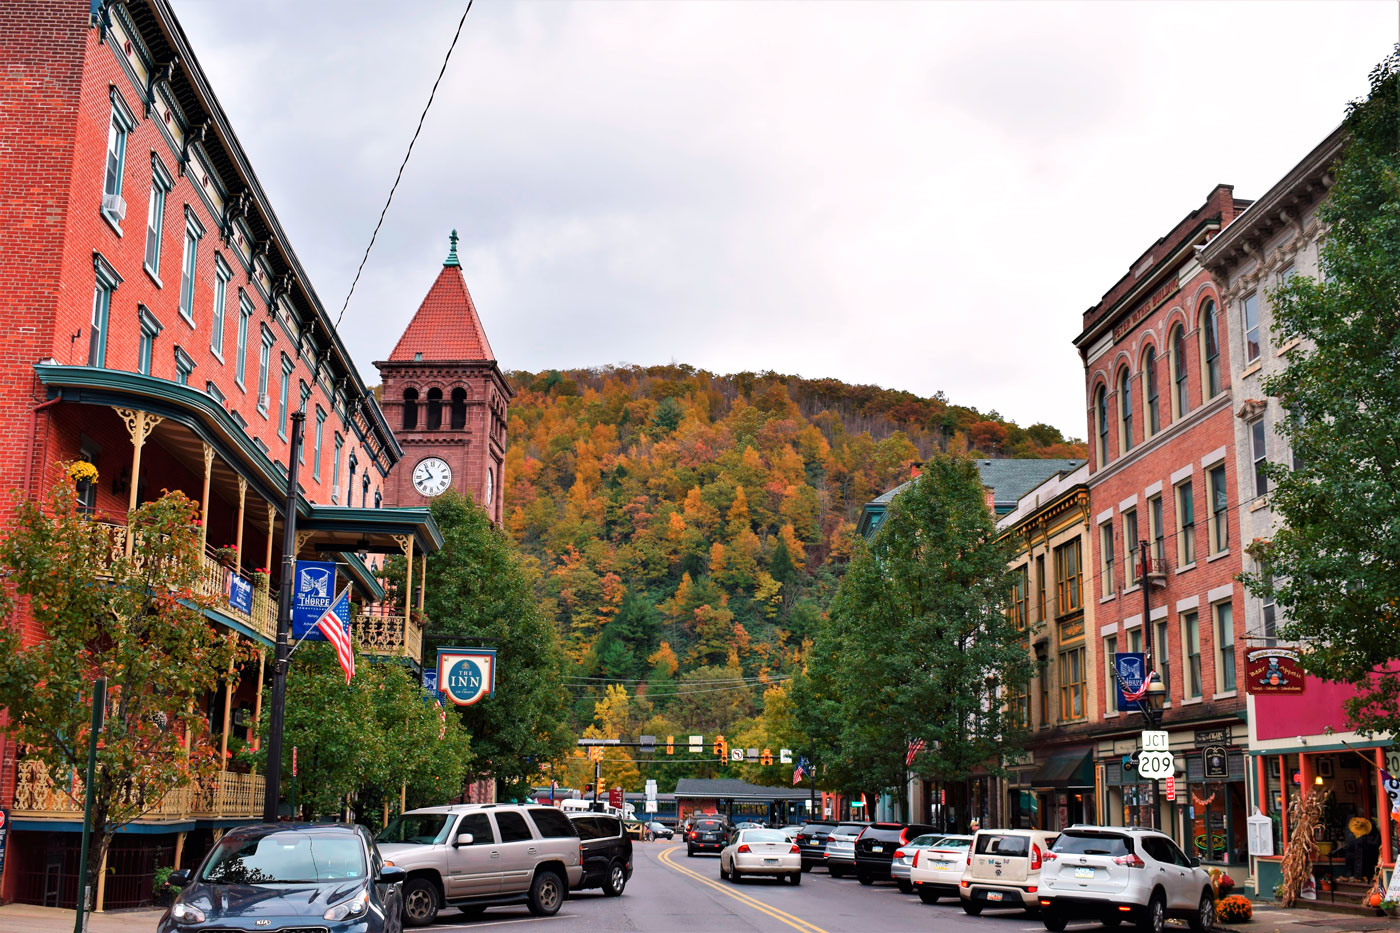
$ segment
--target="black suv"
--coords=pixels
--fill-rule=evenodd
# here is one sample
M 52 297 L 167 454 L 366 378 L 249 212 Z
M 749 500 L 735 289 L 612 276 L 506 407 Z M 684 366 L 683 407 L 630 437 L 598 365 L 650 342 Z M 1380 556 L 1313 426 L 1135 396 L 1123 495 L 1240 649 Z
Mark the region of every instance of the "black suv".
M 579 836 L 581 856 L 584 870 L 582 880 L 576 885 L 576 889 L 601 887 L 607 896 L 621 896 L 633 870 L 633 841 L 618 817 L 600 813 L 582 812 L 569 815 Z
M 925 824 L 873 823 L 863 832 L 855 844 L 856 875 L 861 884 L 868 885 L 878 881 L 890 881 L 894 853 L 901 845 L 920 835 L 938 832 L 935 827 Z
M 712 851 L 719 854 L 727 844 L 727 839 L 733 828 L 727 817 L 721 816 L 703 816 L 694 819 L 686 835 L 687 855 L 694 856 L 697 851 Z
M 800 850 L 802 871 L 810 871 L 813 867 L 825 865 L 825 849 L 828 836 L 837 824 L 829 821 L 806 822 L 794 839 Z

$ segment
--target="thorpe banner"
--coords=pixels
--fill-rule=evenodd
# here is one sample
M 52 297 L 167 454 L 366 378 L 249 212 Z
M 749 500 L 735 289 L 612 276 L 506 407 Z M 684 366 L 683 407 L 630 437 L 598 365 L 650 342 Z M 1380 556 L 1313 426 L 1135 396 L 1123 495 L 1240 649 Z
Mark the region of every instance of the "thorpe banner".
M 292 624 L 291 637 L 294 642 L 304 637 L 308 640 L 327 640 L 317 627 L 319 621 L 331 607 L 336 595 L 336 564 L 332 562 L 298 560 L 295 566 L 292 603 Z

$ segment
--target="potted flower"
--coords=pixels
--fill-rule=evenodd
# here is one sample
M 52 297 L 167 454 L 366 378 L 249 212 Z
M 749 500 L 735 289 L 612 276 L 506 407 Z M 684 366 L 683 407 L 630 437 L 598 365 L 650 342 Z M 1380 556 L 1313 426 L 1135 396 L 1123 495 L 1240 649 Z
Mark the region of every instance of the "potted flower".
M 270 587 L 270 574 L 267 568 L 258 567 L 253 572 L 253 581 L 255 589 L 266 590 Z
M 214 551 L 215 558 L 229 567 L 235 566 L 237 562 L 238 552 L 237 544 L 228 544 L 217 548 Z
M 169 877 L 176 869 L 172 866 L 158 866 L 154 869 L 152 886 L 152 890 L 157 906 L 169 906 L 173 899 L 174 889 L 169 883 Z
M 74 481 L 79 498 L 84 498 L 91 487 L 98 477 L 98 469 L 91 463 L 84 460 L 77 460 L 68 464 L 66 471 L 69 478 Z
M 1400 917 L 1400 901 L 1386 899 L 1380 902 L 1379 907 L 1388 917 Z
M 1245 897 L 1241 895 L 1230 895 L 1220 900 L 1217 904 L 1217 920 L 1224 924 L 1234 924 L 1248 922 L 1252 917 L 1252 903 Z

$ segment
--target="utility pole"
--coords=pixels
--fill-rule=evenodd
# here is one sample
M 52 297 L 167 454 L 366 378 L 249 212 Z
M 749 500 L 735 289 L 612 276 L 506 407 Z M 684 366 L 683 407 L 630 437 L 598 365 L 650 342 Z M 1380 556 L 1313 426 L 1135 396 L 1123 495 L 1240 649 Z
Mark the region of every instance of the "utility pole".
M 295 583 L 298 470 L 305 418 L 304 410 L 291 413 L 292 431 L 289 449 L 282 555 L 282 570 L 270 716 L 266 782 L 263 812 L 263 822 L 276 822 L 278 818 L 286 686 L 292 601 Z
M 1155 674 L 1157 670 L 1157 660 L 1152 644 L 1152 634 L 1153 626 L 1150 616 L 1149 572 L 1150 566 L 1147 540 L 1139 541 L 1141 564 L 1141 584 L 1143 599 L 1143 614 L 1142 619 L 1145 650 L 1147 654 L 1148 670 Z M 1150 781 L 1151 793 L 1151 828 L 1157 828 L 1159 822 L 1158 797 L 1158 783 L 1155 778 Z M 1151 705 L 1141 700 L 1138 705 L 1148 723 L 1149 729 L 1157 730 L 1160 719 L 1160 710 L 1153 711 Z
M 84 789 L 84 816 L 80 848 L 78 896 L 74 933 L 84 933 L 88 908 L 91 902 L 88 864 L 94 791 L 95 767 L 98 737 L 104 726 L 105 716 L 107 679 L 103 676 L 98 678 L 94 684 L 90 730 Z

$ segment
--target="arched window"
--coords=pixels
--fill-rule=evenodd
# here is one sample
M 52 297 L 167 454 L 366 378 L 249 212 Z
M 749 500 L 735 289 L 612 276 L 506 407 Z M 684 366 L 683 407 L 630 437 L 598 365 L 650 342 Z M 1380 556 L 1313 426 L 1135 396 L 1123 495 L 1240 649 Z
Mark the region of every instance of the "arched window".
M 488 507 L 493 503 L 494 493 L 494 489 L 495 471 L 494 467 L 488 467 L 488 471 L 486 480 L 485 499 L 485 503 Z
M 455 430 L 464 429 L 466 420 L 466 404 L 467 394 L 464 388 L 459 387 L 453 389 L 451 393 L 450 410 L 450 427 Z
M 1133 413 L 1131 379 L 1127 366 L 1120 370 L 1117 382 L 1119 415 L 1120 451 L 1125 453 L 1133 447 Z
M 1143 359 L 1143 367 L 1145 382 L 1146 406 L 1148 419 L 1147 428 L 1150 435 L 1154 435 L 1161 430 L 1160 408 L 1157 373 L 1157 361 L 1155 348 L 1149 345 Z
M 1095 398 L 1095 414 L 1097 433 L 1097 445 L 1098 467 L 1102 468 L 1108 461 L 1108 430 L 1106 392 L 1106 387 L 1100 385 Z
M 1204 304 L 1201 320 L 1206 396 L 1211 399 L 1222 390 L 1220 362 L 1217 308 L 1213 301 L 1207 300 Z
M 1189 403 L 1185 340 L 1183 328 L 1178 327 L 1173 330 L 1171 341 L 1171 367 L 1174 386 L 1173 401 L 1173 415 L 1175 420 L 1185 416 L 1189 411 Z
M 402 426 L 404 430 L 413 430 L 417 428 L 418 422 L 418 391 L 414 388 L 406 388 L 403 393 L 403 415 Z
M 441 428 L 442 414 L 442 391 L 438 388 L 428 389 L 427 400 L 426 430 L 437 430 Z

